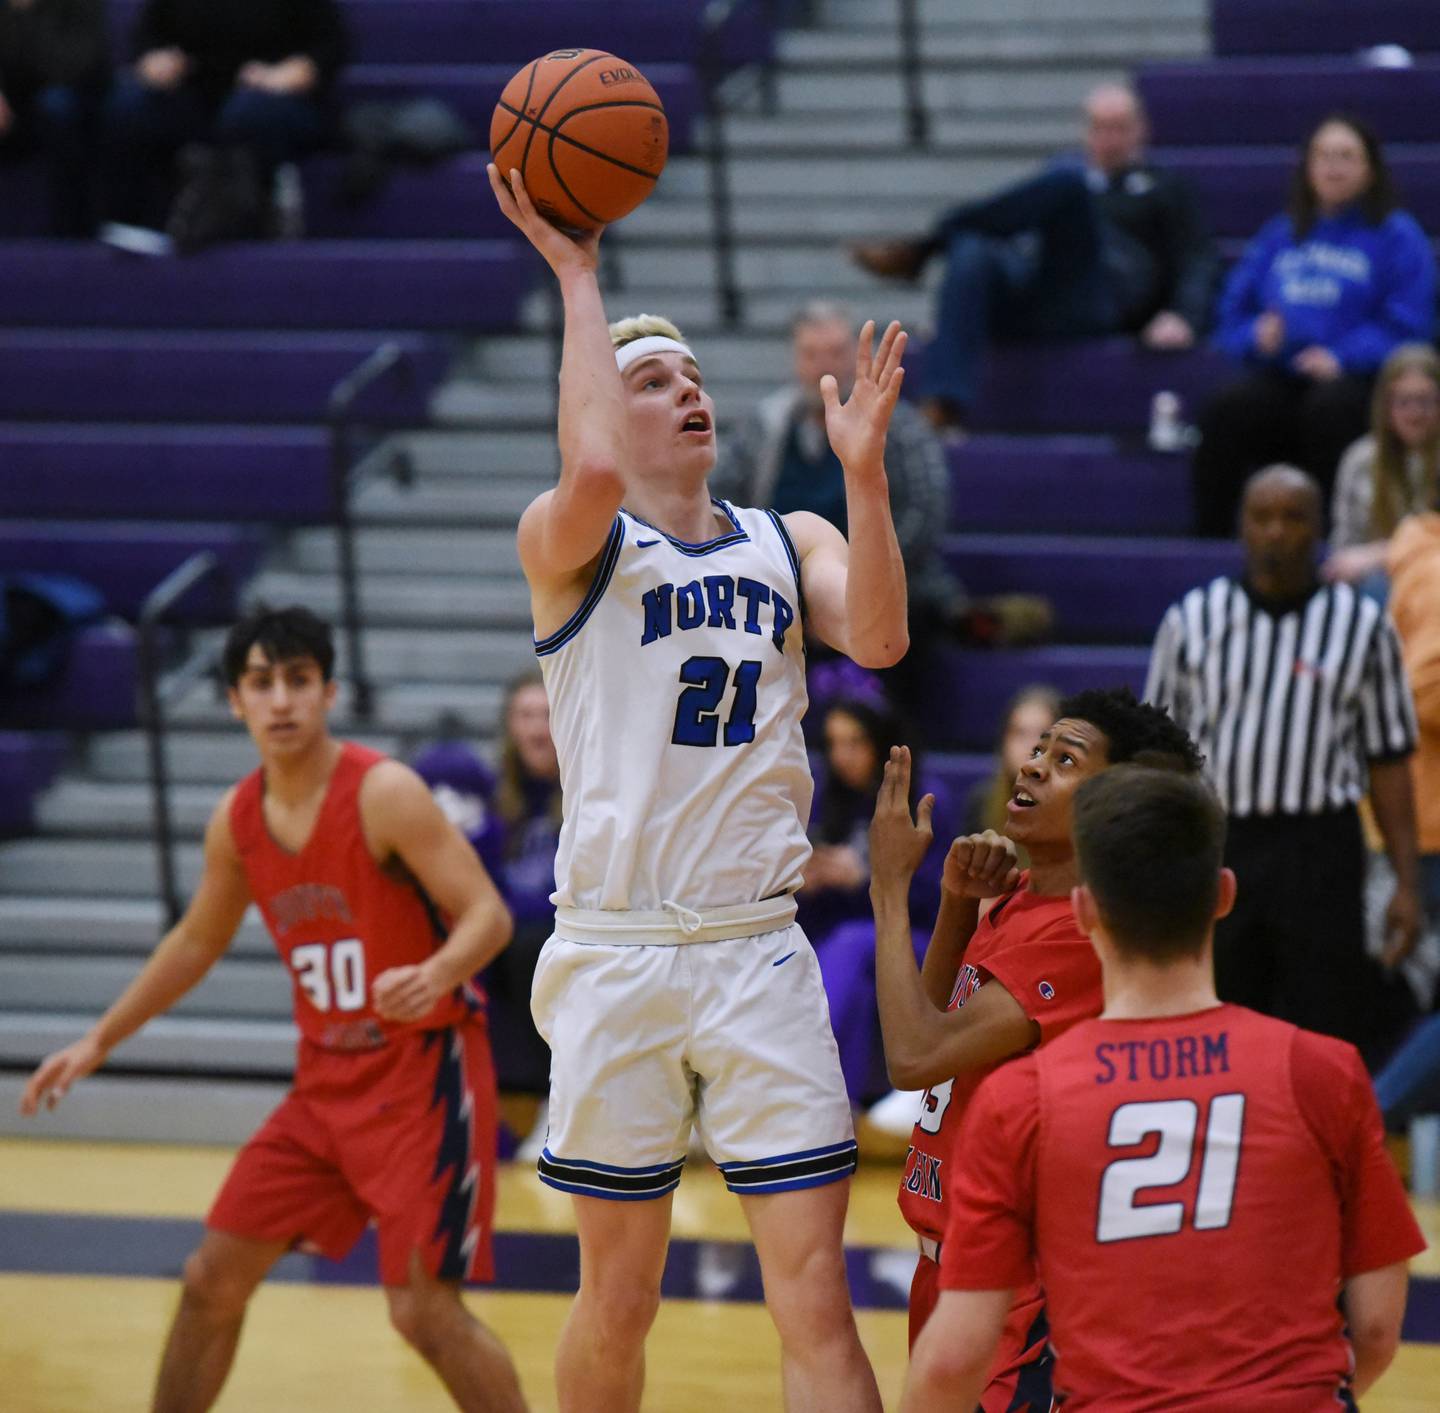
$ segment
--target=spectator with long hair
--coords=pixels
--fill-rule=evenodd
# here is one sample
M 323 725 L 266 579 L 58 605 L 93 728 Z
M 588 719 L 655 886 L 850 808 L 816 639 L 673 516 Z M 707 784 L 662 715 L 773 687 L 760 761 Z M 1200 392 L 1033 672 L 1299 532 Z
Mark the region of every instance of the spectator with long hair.
M 1054 688 L 1041 684 L 1031 684 L 1018 691 L 1008 705 L 997 743 L 996 772 L 975 784 L 966 800 L 962 828 L 964 835 L 989 830 L 1004 833 L 1007 822 L 1007 805 L 1013 795 L 1020 769 L 1035 747 L 1040 737 L 1057 718 L 1061 696 Z M 1028 867 L 1028 858 L 1021 847 L 1017 851 L 1021 868 Z
M 851 699 L 836 702 L 826 713 L 823 728 L 825 763 L 818 775 L 811 830 L 814 852 L 799 899 L 802 924 L 816 950 L 849 1097 L 857 1104 L 889 1090 L 880 1065 L 879 1022 L 875 993 L 875 931 L 868 890 L 870 881 L 868 826 L 891 747 L 902 742 L 901 722 L 884 703 Z M 912 915 L 926 928 L 938 908 L 940 880 L 954 816 L 944 783 L 918 770 L 916 792 L 936 795 L 935 843 L 917 872 L 910 898 Z M 926 934 L 916 932 L 916 948 L 923 948 Z
M 1196 528 L 1202 534 L 1220 537 L 1233 535 L 1240 488 L 1252 472 L 1271 463 L 1298 464 L 1329 494 L 1342 451 L 1364 430 L 1375 372 L 1398 345 L 1430 336 L 1436 285 L 1434 259 L 1428 240 L 1413 216 L 1401 209 L 1379 139 L 1366 122 L 1335 114 L 1316 127 L 1304 146 L 1288 210 L 1263 226 L 1226 282 L 1219 304 L 1215 342 L 1247 368 L 1241 377 L 1219 391 L 1200 415 L 1201 438 L 1192 467 Z
M 1331 553 L 1321 570 L 1325 578 L 1354 583 L 1381 593 L 1389 543 L 1402 518 L 1440 508 L 1440 355 L 1430 345 L 1408 344 L 1392 352 L 1380 371 L 1372 404 L 1372 431 L 1349 447 L 1340 464 L 1332 504 Z
M 490 1023 L 500 1086 L 506 1092 L 544 1096 L 549 1084 L 549 1050 L 535 1028 L 530 1009 L 531 986 L 540 951 L 553 930 L 554 863 L 559 837 L 562 804 L 558 759 L 550 730 L 548 700 L 540 672 L 532 669 L 510 681 L 502 706 L 502 736 L 492 808 L 499 835 L 496 879 L 515 919 L 512 946 L 491 968 L 485 981 L 492 1000 Z M 542 1109 L 531 1139 L 543 1143 L 546 1116 Z

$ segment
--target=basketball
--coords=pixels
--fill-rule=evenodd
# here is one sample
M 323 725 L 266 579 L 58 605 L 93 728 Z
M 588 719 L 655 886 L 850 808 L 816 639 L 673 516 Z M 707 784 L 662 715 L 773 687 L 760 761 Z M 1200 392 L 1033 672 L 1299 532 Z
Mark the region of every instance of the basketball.
M 551 52 L 521 68 L 508 82 L 495 109 L 490 130 L 491 155 L 504 180 L 517 168 L 537 209 L 555 225 L 587 231 L 617 221 L 640 205 L 652 192 L 668 155 L 668 123 L 657 93 L 637 68 L 609 53 L 591 49 L 568 49 Z

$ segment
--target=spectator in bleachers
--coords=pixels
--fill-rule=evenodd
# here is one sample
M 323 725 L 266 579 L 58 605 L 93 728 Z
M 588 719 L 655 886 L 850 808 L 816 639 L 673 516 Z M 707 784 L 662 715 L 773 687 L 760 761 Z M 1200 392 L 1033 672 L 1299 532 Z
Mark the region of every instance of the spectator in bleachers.
M 269 217 L 269 194 L 276 169 L 320 145 L 328 130 L 327 94 L 344 58 L 346 37 L 337 0 L 146 0 L 130 40 L 135 64 L 118 82 L 106 110 L 107 216 L 123 227 L 159 228 L 169 208 L 171 233 L 182 248 L 229 236 L 262 233 Z M 175 155 L 188 144 L 196 144 L 180 195 L 169 205 Z
M 498 783 L 492 801 L 500 837 L 494 875 L 515 920 L 512 942 L 486 973 L 486 989 L 491 999 L 490 1026 L 500 1088 L 506 1092 L 545 1096 L 549 1080 L 549 1051 L 534 1025 L 530 1008 L 531 985 L 541 949 L 554 929 L 555 860 L 563 814 L 558 758 L 550 730 L 548 699 L 540 672 L 532 669 L 510 682 L 503 703 Z M 538 1157 L 547 1130 L 544 1105 L 519 1157 Z
M 857 324 L 851 311 L 842 304 L 818 299 L 798 309 L 791 320 L 794 380 L 761 401 L 744 420 L 721 436 L 711 486 L 715 496 L 784 513 L 808 509 L 847 532 L 844 474 L 826 434 L 820 382 L 826 374 L 836 377 L 842 396 L 848 396 L 855 374 Z M 913 406 L 903 401 L 896 405 L 886 440 L 885 463 L 897 540 L 905 565 L 909 598 L 910 648 L 903 662 L 889 673 L 890 691 L 910 716 L 934 681 L 930 666 L 935 639 L 966 607 L 964 592 L 941 558 L 940 545 L 949 517 L 949 473 L 943 450 L 933 431 Z
M 1341 460 L 1332 501 L 1331 554 L 1321 569 L 1324 577 L 1353 583 L 1383 599 L 1385 595 L 1385 565 L 1390 538 L 1404 517 L 1440 508 L 1440 357 L 1432 346 L 1409 343 L 1392 352 L 1381 369 L 1372 402 L 1371 432 L 1350 446 Z
M 109 67 L 104 0 L 0 0 L 0 158 L 13 162 L 42 152 L 50 169 L 51 233 L 64 236 L 86 236 L 93 232 L 92 185 L 92 154 Z
M 1248 368 L 1244 375 L 1218 392 L 1203 411 L 1192 473 L 1197 531 L 1215 537 L 1231 535 L 1241 486 L 1253 470 L 1274 462 L 1292 462 L 1310 473 L 1328 496 L 1343 450 L 1364 431 L 1375 371 L 1399 344 L 1430 337 L 1436 276 L 1431 246 L 1416 220 L 1399 205 L 1382 149 L 1367 123 L 1337 115 L 1320 122 L 1303 149 L 1288 210 L 1263 226 L 1227 280 L 1219 302 L 1215 342 Z
M 1407 956 L 1419 940 L 1422 912 L 1409 758 L 1417 740 L 1414 708 L 1395 630 L 1382 608 L 1344 583 L 1323 583 L 1316 570 L 1324 505 L 1315 481 L 1296 467 L 1274 466 L 1254 474 L 1244 490 L 1241 514 L 1245 572 L 1195 588 L 1167 611 L 1155 640 L 1146 688 L 1146 699 L 1167 709 L 1201 748 L 1208 774 L 1230 816 L 1224 861 L 1239 879 L 1238 903 L 1216 931 L 1216 979 L 1222 998 L 1364 1046 L 1388 1038 L 1373 1033 L 1383 984 L 1366 952 L 1363 904 L 1365 850 L 1357 807 L 1367 791 L 1397 881 L 1386 911 L 1386 962 L 1393 964 Z
M 875 931 L 869 895 L 868 826 L 890 748 L 903 740 L 900 722 L 882 703 L 852 699 L 833 704 L 823 720 L 825 766 L 818 774 L 810 831 L 814 850 L 799 896 L 799 920 L 817 953 L 849 1096 L 857 1104 L 889 1088 L 877 1071 L 879 1025 L 875 994 Z M 911 910 L 919 925 L 927 926 L 938 908 L 941 871 L 952 834 L 953 812 L 944 782 L 917 770 L 916 797 L 932 792 L 936 798 L 935 843 L 917 872 L 911 894 Z M 922 951 L 927 934 L 917 933 L 917 949 Z
M 1004 834 L 1008 820 L 1007 808 L 1022 766 L 1036 746 L 1040 737 L 1058 717 L 1061 695 L 1051 686 L 1035 684 L 1023 688 L 1011 699 L 1001 728 L 997 749 L 995 773 L 975 784 L 966 800 L 960 832 L 963 836 L 989 830 Z M 1028 868 L 1028 856 L 1022 845 L 1017 850 L 1020 868 Z
M 1079 161 L 1065 157 L 1038 175 L 994 195 L 956 207 L 922 240 L 867 243 L 853 248 L 855 261 L 874 274 L 913 281 L 932 256 L 944 252 L 946 264 L 933 341 L 925 354 L 920 387 L 923 410 L 937 428 L 959 431 L 978 394 L 985 348 L 994 337 L 1023 339 L 1070 338 L 1133 331 L 1148 348 L 1175 350 L 1191 347 L 1206 321 L 1217 264 L 1195 194 L 1183 177 L 1148 163 L 1146 118 L 1138 97 L 1129 88 L 1109 84 L 1097 88 L 1086 98 L 1084 151 Z

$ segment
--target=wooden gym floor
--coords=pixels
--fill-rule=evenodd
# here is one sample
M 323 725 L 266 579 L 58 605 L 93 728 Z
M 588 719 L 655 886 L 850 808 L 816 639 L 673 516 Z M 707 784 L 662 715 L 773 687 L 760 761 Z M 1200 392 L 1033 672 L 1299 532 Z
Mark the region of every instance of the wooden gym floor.
M 175 1276 L 230 1159 L 227 1149 L 4 1139 L 0 1144 L 0 1405 L 9 1413 L 119 1413 L 145 1409 L 159 1348 L 175 1301 Z M 236 1365 L 219 1407 L 229 1413 L 355 1413 L 442 1410 L 451 1405 L 426 1368 L 390 1330 L 374 1279 L 374 1249 L 367 1241 L 342 1265 L 290 1256 L 253 1302 Z M 649 1344 L 648 1411 L 710 1413 L 717 1408 L 778 1409 L 778 1359 L 738 1206 L 707 1165 L 691 1165 L 678 1192 L 664 1306 Z M 530 1170 L 502 1167 L 497 1244 L 498 1286 L 467 1295 L 472 1307 L 510 1345 L 536 1412 L 555 1408 L 549 1365 L 577 1270 L 567 1199 L 543 1187 Z M 897 1404 L 905 1358 L 904 1294 L 913 1260 L 894 1202 L 896 1169 L 888 1163 L 865 1165 L 854 1186 L 847 1242 L 861 1330 L 889 1408 Z M 1440 1405 L 1440 1256 L 1433 1248 L 1415 1263 L 1406 1343 L 1389 1375 L 1365 1402 L 1366 1413 L 1433 1413 Z M 1431 1241 L 1440 1236 L 1440 1206 L 1420 1210 Z

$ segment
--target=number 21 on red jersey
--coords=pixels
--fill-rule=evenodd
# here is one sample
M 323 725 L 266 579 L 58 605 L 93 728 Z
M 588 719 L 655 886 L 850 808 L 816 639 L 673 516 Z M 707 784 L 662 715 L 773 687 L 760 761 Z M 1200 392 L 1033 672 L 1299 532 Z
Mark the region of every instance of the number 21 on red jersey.
M 1132 1148 L 1159 1134 L 1159 1145 L 1150 1156 L 1113 1159 L 1106 1167 L 1100 1185 L 1096 1239 L 1102 1243 L 1178 1234 L 1188 1221 L 1194 1230 L 1214 1230 L 1230 1225 L 1244 1124 L 1245 1096 L 1242 1092 L 1217 1095 L 1209 1101 L 1207 1122 L 1201 1127 L 1201 1106 L 1189 1098 L 1125 1103 L 1112 1112 L 1107 1141 L 1111 1149 Z M 1193 1213 L 1180 1201 L 1136 1203 L 1142 1193 L 1176 1186 L 1186 1180 L 1198 1159 L 1200 1168 Z

